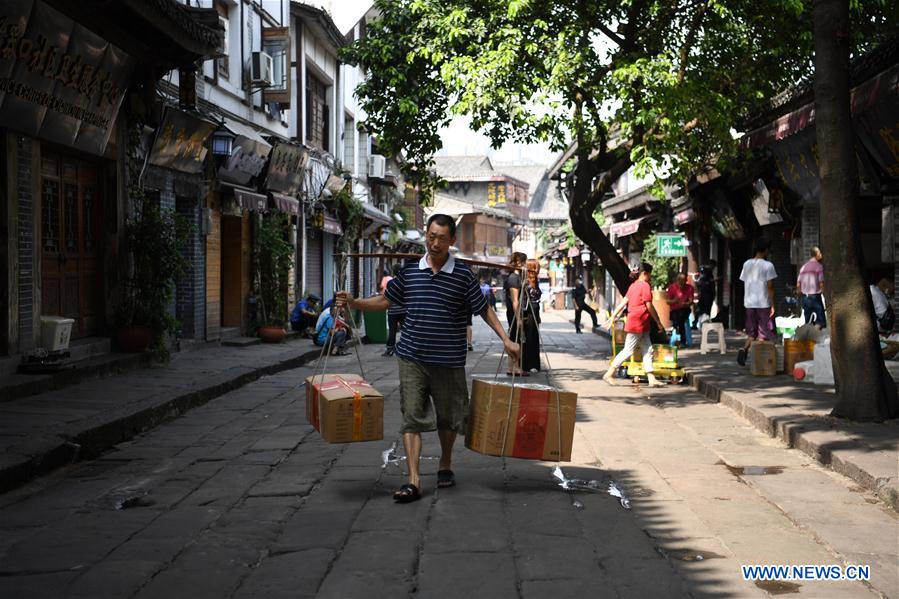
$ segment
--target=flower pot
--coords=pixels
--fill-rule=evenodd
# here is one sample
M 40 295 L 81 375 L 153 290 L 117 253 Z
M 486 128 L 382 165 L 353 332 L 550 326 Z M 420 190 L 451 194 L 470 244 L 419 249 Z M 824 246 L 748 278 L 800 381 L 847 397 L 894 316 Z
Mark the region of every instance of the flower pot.
M 283 341 L 286 336 L 286 332 L 283 327 L 271 326 L 265 326 L 259 328 L 257 332 L 263 343 L 279 343 Z
M 145 351 L 154 338 L 153 330 L 149 327 L 142 325 L 128 325 L 118 329 L 116 333 L 116 342 L 120 350 L 129 353 L 140 353 Z

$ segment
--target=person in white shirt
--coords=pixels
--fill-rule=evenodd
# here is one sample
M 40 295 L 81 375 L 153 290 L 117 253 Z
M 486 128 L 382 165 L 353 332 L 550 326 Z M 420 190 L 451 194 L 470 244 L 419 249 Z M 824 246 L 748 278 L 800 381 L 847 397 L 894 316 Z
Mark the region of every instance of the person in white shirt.
M 869 285 L 879 332 L 882 334 L 891 334 L 895 319 L 895 316 L 889 298 L 894 293 L 894 282 L 886 277 L 880 279 L 876 285 Z
M 740 365 L 745 365 L 750 345 L 758 339 L 769 340 L 774 338 L 773 321 L 775 311 L 774 306 L 774 287 L 773 280 L 778 276 L 772 263 L 767 260 L 770 244 L 765 238 L 758 238 L 754 245 L 754 258 L 748 260 L 744 263 L 740 277 L 744 284 L 744 305 L 746 312 L 746 327 L 747 339 L 744 347 L 738 351 L 737 360 Z

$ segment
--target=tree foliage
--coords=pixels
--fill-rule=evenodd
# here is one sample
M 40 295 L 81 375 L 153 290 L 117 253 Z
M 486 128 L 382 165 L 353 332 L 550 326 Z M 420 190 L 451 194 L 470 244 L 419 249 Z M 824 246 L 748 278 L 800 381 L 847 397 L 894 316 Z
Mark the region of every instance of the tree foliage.
M 507 141 L 548 142 L 557 150 L 576 142 L 578 150 L 570 212 L 575 232 L 595 251 L 620 287 L 627 284 L 627 268 L 593 219 L 593 213 L 614 179 L 633 165 L 640 174 L 678 182 L 736 148 L 731 129 L 765 99 L 810 76 L 812 39 L 809 6 L 799 0 L 458 0 L 376 0 L 381 17 L 367 30 L 367 36 L 345 49 L 344 58 L 366 68 L 369 78 L 356 92 L 383 149 L 406 155 L 408 177 L 431 179 L 432 155 L 441 148 L 438 133 L 452 115 L 468 115 L 473 129 L 486 133 L 496 148 Z M 889 0 L 857 1 L 856 12 L 866 28 L 860 29 L 859 39 L 870 43 L 889 21 L 880 10 Z

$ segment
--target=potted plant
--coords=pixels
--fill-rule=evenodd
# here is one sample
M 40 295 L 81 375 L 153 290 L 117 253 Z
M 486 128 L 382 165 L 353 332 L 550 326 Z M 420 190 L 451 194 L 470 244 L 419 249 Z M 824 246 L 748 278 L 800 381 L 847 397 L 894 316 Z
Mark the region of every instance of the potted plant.
M 258 302 L 261 325 L 256 332 L 263 341 L 271 343 L 281 342 L 286 336 L 285 325 L 288 319 L 287 293 L 289 272 L 293 262 L 294 248 L 288 240 L 289 223 L 285 214 L 280 212 L 263 215 L 259 231 L 258 244 L 258 266 L 260 289 Z
M 131 193 L 135 203 L 133 215 L 126 220 L 125 227 L 126 250 L 130 258 L 130 266 L 124 282 L 124 294 L 117 311 L 117 326 L 116 339 L 120 348 L 129 352 L 141 352 L 150 347 L 159 361 L 166 361 L 170 358 L 165 336 L 173 336 L 178 332 L 180 324 L 169 311 L 174 297 L 176 281 L 187 272 L 189 265 L 180 250 L 186 242 L 190 228 L 188 223 L 173 211 L 162 209 L 157 198 L 149 197 L 139 189 Z

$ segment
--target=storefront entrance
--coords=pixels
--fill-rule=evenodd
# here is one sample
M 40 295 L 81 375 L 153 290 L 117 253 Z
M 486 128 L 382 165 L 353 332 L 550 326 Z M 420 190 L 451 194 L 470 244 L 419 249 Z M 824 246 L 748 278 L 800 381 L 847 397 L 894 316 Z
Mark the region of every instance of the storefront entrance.
M 41 314 L 46 315 L 59 315 L 74 319 L 72 339 L 96 335 L 100 323 L 103 297 L 101 263 L 103 234 L 102 221 L 103 198 L 100 169 L 96 164 L 65 156 L 42 152 L 41 165 L 40 232 L 41 254 Z

